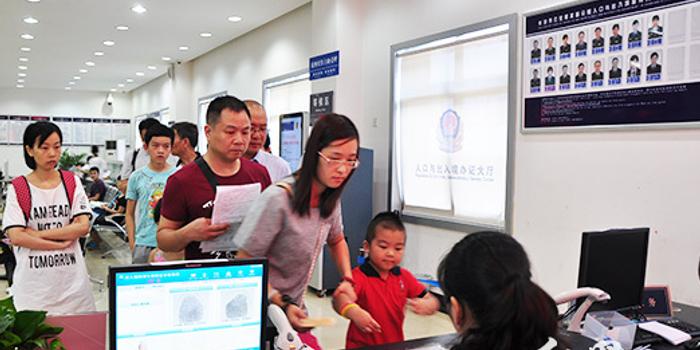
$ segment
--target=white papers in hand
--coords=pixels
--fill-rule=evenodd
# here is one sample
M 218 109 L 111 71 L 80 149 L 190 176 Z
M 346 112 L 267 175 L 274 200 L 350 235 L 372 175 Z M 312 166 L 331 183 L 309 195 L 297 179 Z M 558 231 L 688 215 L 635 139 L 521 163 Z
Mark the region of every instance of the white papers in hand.
M 261 185 L 257 183 L 245 185 L 217 186 L 212 216 L 211 220 L 213 224 L 230 224 L 229 229 L 223 234 L 212 240 L 200 242 L 200 247 L 203 252 L 220 251 L 231 251 L 237 248 L 233 243 L 233 237 L 248 211 L 261 192 Z

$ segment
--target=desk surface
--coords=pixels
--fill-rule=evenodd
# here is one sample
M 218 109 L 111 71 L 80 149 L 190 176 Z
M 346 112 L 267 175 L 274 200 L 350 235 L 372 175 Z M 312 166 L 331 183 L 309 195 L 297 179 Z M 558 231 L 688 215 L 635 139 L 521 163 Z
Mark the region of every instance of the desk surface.
M 456 334 L 450 334 L 439 336 L 412 340 L 399 343 L 363 348 L 367 350 L 411 350 L 436 346 L 439 345 L 449 349 L 451 344 L 456 340 Z M 700 308 L 680 303 L 674 303 L 674 308 L 681 310 L 675 313 L 675 317 L 689 323 L 700 326 Z M 574 333 L 563 332 L 561 335 L 564 341 L 570 345 L 571 349 L 578 350 L 587 350 L 595 343 L 589 339 Z M 656 350 L 679 349 L 684 349 L 684 346 L 674 346 L 664 342 L 663 344 L 653 345 L 652 349 Z

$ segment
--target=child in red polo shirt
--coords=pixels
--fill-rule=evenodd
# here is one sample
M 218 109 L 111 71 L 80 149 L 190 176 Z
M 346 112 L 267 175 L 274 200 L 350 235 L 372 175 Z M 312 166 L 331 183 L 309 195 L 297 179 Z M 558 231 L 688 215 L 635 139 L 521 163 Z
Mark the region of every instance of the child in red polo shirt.
M 334 296 L 333 304 L 336 312 L 351 320 L 346 339 L 346 349 L 404 341 L 403 326 L 406 304 L 414 312 L 421 315 L 433 314 L 439 307 L 439 301 L 407 270 L 400 267 L 406 239 L 405 227 L 396 213 L 384 212 L 379 214 L 370 222 L 363 248 L 369 254 L 366 263 L 352 270 L 354 288 L 358 299 L 354 303 L 347 294 L 340 293 Z

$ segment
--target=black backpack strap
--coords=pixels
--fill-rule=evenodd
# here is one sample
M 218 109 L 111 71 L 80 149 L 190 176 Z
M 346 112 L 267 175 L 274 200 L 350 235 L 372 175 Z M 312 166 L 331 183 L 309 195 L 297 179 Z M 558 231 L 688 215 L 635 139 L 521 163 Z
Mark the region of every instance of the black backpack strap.
M 195 158 L 195 162 L 202 172 L 215 193 L 216 193 L 216 188 L 218 184 L 218 182 L 215 175 L 209 166 L 205 161 L 203 157 Z

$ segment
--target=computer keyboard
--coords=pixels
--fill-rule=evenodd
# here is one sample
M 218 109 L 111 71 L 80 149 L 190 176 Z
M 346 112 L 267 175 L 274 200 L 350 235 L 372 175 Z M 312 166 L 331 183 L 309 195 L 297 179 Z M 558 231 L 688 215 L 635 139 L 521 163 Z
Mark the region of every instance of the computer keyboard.
M 694 325 L 680 320 L 675 318 L 670 319 L 658 320 L 658 322 L 666 325 L 680 330 L 691 335 L 691 337 L 696 337 L 700 336 L 700 327 Z M 642 345 L 653 344 L 664 342 L 663 338 L 653 333 L 637 328 L 635 335 L 634 346 Z

